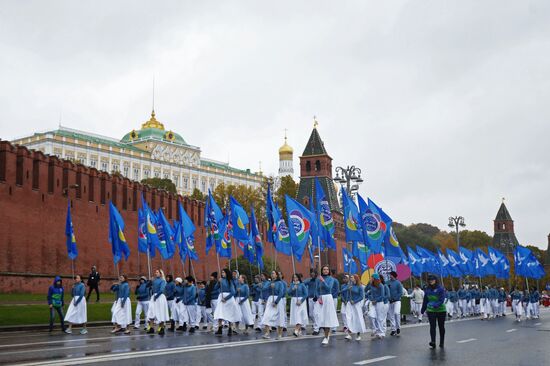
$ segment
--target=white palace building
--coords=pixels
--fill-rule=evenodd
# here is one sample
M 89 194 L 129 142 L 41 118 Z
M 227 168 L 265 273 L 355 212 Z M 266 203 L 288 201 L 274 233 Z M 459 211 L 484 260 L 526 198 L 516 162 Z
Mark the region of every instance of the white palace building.
M 249 169 L 243 170 L 232 167 L 227 163 L 216 161 L 202 157 L 200 148 L 189 144 L 178 134 L 170 130 L 166 130 L 163 124 L 157 120 L 153 109 L 150 119 L 141 125 L 141 129 L 129 131 L 121 140 L 59 126 L 58 129 L 34 134 L 30 136 L 17 139 L 12 142 L 44 153 L 77 162 L 110 173 L 117 172 L 132 180 L 139 181 L 148 178 L 168 178 L 176 185 L 178 193 L 185 195 L 191 194 L 196 187 L 203 193 L 207 193 L 209 188 L 213 190 L 219 184 L 245 185 L 251 187 L 259 187 L 265 178 L 261 172 L 253 173 Z

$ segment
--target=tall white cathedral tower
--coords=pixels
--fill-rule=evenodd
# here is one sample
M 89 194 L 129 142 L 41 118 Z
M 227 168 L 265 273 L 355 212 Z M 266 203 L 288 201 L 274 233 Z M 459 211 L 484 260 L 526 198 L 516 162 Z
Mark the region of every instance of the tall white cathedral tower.
M 293 165 L 293 151 L 292 147 L 287 144 L 287 140 L 286 131 L 285 132 L 284 144 L 280 147 L 279 152 L 279 166 L 278 177 L 281 178 L 290 175 L 292 178 L 294 174 Z

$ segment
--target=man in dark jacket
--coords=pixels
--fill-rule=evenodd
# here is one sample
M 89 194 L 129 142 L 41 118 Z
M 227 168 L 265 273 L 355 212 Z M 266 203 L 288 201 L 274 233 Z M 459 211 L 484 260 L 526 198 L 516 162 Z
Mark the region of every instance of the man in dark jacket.
M 100 280 L 100 275 L 95 265 L 91 267 L 91 272 L 89 275 L 87 283 L 89 290 L 87 297 L 87 301 L 89 301 L 90 296 L 93 290 L 95 290 L 96 294 L 96 302 L 99 302 L 100 298 L 99 292 L 99 288 L 98 288 Z

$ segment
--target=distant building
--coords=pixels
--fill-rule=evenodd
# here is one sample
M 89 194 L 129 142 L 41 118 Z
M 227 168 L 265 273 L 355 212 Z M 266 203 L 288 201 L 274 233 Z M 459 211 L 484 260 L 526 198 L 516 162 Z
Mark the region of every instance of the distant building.
M 18 139 L 12 142 L 44 153 L 68 160 L 109 173 L 119 173 L 130 180 L 139 181 L 148 178 L 169 178 L 175 185 L 179 194 L 190 194 L 195 188 L 204 193 L 222 183 L 255 187 L 259 187 L 264 178 L 261 174 L 232 167 L 225 163 L 202 157 L 200 148 L 189 144 L 178 133 L 165 129 L 164 124 L 157 120 L 153 110 L 150 119 L 142 124 L 141 129 L 129 131 L 121 140 L 64 127 Z
M 279 164 L 278 177 L 281 178 L 286 176 L 290 176 L 293 178 L 294 174 L 293 163 L 293 148 L 287 144 L 287 139 L 286 132 L 285 131 L 284 143 L 279 150 Z
M 516 237 L 514 230 L 514 222 L 503 201 L 494 220 L 494 233 L 492 246 L 508 254 L 512 254 L 515 248 L 519 243 Z

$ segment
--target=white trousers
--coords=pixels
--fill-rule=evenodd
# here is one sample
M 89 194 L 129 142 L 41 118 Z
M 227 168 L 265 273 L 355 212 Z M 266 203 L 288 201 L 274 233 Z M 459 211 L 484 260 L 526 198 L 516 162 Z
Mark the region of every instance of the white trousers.
M 459 305 L 461 313 L 461 314 L 459 315 L 464 316 L 468 315 L 468 301 L 465 299 L 459 299 Z
M 142 312 L 144 315 L 144 321 L 146 324 L 147 318 L 147 314 L 149 306 L 149 301 L 138 301 L 137 304 L 135 314 L 135 321 L 134 325 L 137 329 L 140 325 L 140 319 Z
M 401 309 L 401 301 L 396 301 L 394 302 L 389 304 L 388 316 L 390 321 L 391 329 L 391 331 L 395 331 L 398 329 L 400 329 L 401 319 L 400 320 L 401 315 L 400 311 Z
M 387 329 L 386 320 L 387 320 L 388 308 L 388 304 L 384 304 L 383 302 L 379 302 L 375 304 L 376 320 L 375 325 L 374 323 L 375 329 L 375 334 L 381 336 L 381 337 L 385 337 Z
M 312 298 L 308 298 L 308 305 L 309 317 L 311 322 L 313 326 L 313 331 L 319 331 L 318 318 L 318 313 L 316 310 L 316 305 L 315 307 L 316 302 L 314 302 Z
M 187 315 L 189 320 L 189 325 L 192 327 L 198 326 L 200 322 L 200 314 L 197 310 L 197 306 L 194 304 L 190 304 L 192 305 L 186 305 L 185 307 L 187 311 Z

